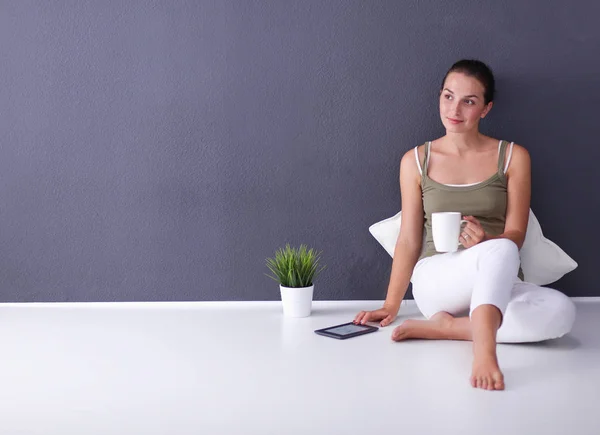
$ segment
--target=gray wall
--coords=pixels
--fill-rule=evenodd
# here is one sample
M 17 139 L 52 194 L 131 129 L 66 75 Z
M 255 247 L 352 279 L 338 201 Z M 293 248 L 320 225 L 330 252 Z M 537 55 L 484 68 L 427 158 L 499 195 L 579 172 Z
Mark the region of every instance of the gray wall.
M 388 283 L 391 259 L 368 232 L 368 226 L 400 210 L 398 174 L 400 156 L 410 148 L 444 134 L 437 112 L 437 90 L 443 74 L 453 62 L 466 56 L 488 61 L 498 77 L 498 96 L 495 108 L 482 126 L 483 132 L 527 146 L 533 158 L 533 207 L 547 236 L 579 262 L 580 268 L 553 285 L 571 296 L 597 296 L 598 234 L 590 232 L 600 211 L 598 196 L 600 69 L 600 8 L 595 0 L 582 1 L 578 8 L 560 0 L 512 1 L 224 1 L 39 1 L 0 2 L 0 301 L 278 300 L 278 284 L 266 277 L 265 259 L 287 242 L 321 249 L 328 268 L 316 283 L 315 299 L 383 299 Z

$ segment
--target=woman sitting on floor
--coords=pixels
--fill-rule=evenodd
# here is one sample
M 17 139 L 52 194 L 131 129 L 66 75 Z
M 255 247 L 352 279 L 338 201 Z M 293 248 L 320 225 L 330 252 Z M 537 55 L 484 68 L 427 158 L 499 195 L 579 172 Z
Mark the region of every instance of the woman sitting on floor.
M 530 155 L 524 147 L 489 137 L 479 133 L 479 123 L 492 109 L 494 94 L 494 78 L 489 68 L 481 61 L 463 60 L 453 65 L 442 82 L 439 103 L 440 116 L 447 135 L 417 147 L 403 155 L 400 166 L 400 184 L 402 204 L 402 222 L 395 250 L 387 296 L 382 309 L 359 313 L 353 322 L 381 321 L 381 326 L 387 326 L 395 319 L 409 283 L 413 283 L 413 295 L 418 308 L 428 320 L 406 320 L 392 332 L 392 338 L 397 341 L 411 338 L 465 340 L 473 340 L 474 359 L 471 378 L 471 386 L 491 390 L 505 389 L 503 375 L 498 365 L 496 350 L 496 342 L 515 342 L 514 333 L 530 327 L 538 331 L 559 316 L 574 318 L 575 307 L 571 300 L 559 291 L 524 282 L 520 265 L 519 250 L 524 242 L 529 216 L 531 188 Z M 437 253 L 433 243 L 431 219 L 432 212 L 460 212 L 468 222 L 461 233 L 458 252 Z M 424 227 L 426 232 L 426 246 L 421 256 Z M 531 304 L 532 298 L 539 300 L 540 304 Z M 464 311 L 468 316 L 458 317 Z M 551 337 L 537 337 L 541 340 Z

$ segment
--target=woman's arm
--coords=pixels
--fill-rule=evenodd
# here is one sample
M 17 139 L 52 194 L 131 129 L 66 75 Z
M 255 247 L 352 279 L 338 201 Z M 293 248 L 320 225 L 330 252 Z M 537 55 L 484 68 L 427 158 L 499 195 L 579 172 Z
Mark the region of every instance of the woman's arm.
M 484 240 L 488 240 L 498 238 L 507 238 L 515 242 L 519 249 L 522 247 L 525 237 L 528 223 L 531 194 L 531 162 L 529 152 L 523 147 L 514 143 L 510 165 L 506 174 L 508 181 L 508 196 L 506 220 L 504 233 L 496 236 L 492 236 L 486 233 Z
M 400 183 L 402 216 L 399 236 L 396 243 L 393 260 L 391 274 L 384 306 L 396 315 L 409 285 L 413 270 L 422 249 L 422 243 L 424 219 L 421 187 L 420 182 L 421 177 L 416 163 L 413 148 L 405 154 L 401 160 L 399 177 Z
M 381 321 L 380 326 L 385 327 L 392 323 L 396 317 L 412 276 L 413 270 L 422 248 L 423 222 L 424 222 L 420 176 L 413 149 L 406 153 L 401 160 L 399 177 L 400 181 L 401 202 L 402 216 L 400 230 L 395 247 L 391 273 L 386 299 L 382 308 L 374 311 L 362 311 L 355 317 L 354 322 L 364 324 L 370 321 Z

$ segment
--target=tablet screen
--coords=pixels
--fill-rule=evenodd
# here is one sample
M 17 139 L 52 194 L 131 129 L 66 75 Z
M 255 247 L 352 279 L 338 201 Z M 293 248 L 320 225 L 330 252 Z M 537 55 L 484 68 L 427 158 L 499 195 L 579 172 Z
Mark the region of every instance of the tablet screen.
M 328 332 L 343 335 L 351 334 L 356 332 L 363 331 L 369 328 L 366 328 L 362 326 L 353 324 L 348 324 L 350 325 L 345 325 L 325 330 Z

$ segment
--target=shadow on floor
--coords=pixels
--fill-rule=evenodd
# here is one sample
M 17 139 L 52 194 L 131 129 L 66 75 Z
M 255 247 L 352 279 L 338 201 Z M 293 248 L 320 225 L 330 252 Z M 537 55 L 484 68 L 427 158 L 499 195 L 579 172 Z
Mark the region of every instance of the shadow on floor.
M 575 337 L 568 334 L 564 336 L 556 339 L 555 339 L 538 342 L 526 343 L 502 343 L 502 346 L 517 346 L 521 348 L 542 349 L 572 350 L 576 349 L 581 347 L 581 341 Z

